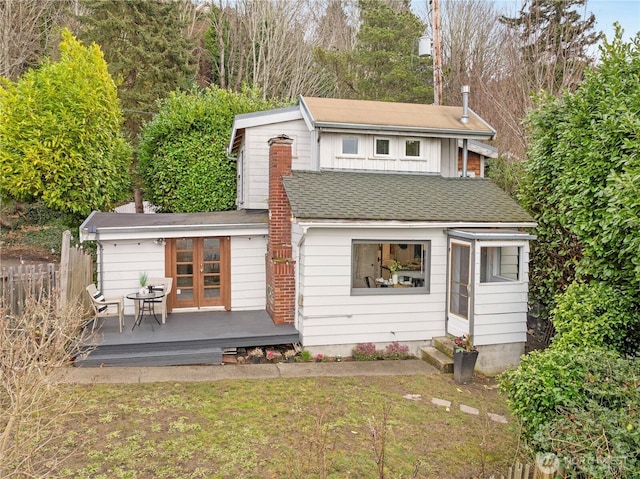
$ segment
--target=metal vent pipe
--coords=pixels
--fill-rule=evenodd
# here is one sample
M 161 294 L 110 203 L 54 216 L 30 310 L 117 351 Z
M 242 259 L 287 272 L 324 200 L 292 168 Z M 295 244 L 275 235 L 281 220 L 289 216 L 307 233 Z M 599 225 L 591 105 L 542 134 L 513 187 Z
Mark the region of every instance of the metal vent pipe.
M 463 85 L 461 89 L 462 96 L 463 100 L 463 110 L 461 120 L 462 123 L 466 124 L 469 122 L 468 103 L 470 88 L 468 85 Z M 468 157 L 468 140 L 463 138 L 462 164 L 462 177 L 467 177 Z
M 463 110 L 461 120 L 461 122 L 465 124 L 469 122 L 468 107 L 468 103 L 470 88 L 467 84 L 461 87 L 463 105 Z

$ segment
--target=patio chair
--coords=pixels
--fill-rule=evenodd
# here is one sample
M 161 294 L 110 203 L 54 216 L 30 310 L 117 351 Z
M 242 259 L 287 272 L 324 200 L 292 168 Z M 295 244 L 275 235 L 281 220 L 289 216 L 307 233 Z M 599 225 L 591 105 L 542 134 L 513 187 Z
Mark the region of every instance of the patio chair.
M 113 297 L 105 298 L 103 294 L 96 288 L 95 284 L 92 283 L 85 288 L 89 294 L 94 311 L 94 316 L 92 328 L 92 332 L 95 331 L 96 325 L 98 318 L 103 318 L 115 316 L 118 316 L 119 320 L 119 329 L 121 334 L 124 326 L 124 301 L 122 297 Z
M 154 291 L 160 291 L 164 292 L 164 296 L 158 299 L 150 300 L 153 304 L 153 309 L 156 314 L 162 313 L 162 324 L 166 324 L 167 306 L 167 298 L 171 291 L 172 287 L 173 278 L 148 278 L 147 285 Z M 137 318 L 139 307 L 139 302 L 135 301 L 135 312 Z

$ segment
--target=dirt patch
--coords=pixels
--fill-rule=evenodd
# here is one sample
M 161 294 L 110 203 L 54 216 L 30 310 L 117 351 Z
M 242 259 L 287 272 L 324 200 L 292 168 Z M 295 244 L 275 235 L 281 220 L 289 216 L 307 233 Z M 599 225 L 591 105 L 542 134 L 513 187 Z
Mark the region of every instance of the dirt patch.
M 22 264 L 29 265 L 34 265 L 46 263 L 56 263 L 60 260 L 55 255 L 46 252 L 34 247 L 23 247 L 21 246 L 8 248 L 3 246 L 4 247 L 0 247 L 0 263 L 1 267 L 14 267 Z

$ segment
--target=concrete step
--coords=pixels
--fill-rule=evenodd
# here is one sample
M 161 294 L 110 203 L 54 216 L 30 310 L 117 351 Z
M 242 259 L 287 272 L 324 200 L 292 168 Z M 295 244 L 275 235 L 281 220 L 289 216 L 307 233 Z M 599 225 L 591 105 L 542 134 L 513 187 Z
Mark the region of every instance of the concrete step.
M 429 346 L 424 347 L 420 348 L 420 354 L 421 358 L 439 370 L 444 373 L 453 373 L 453 359 L 437 349 L 433 347 Z
M 442 337 L 438 337 L 432 338 L 432 346 L 439 351 L 443 353 L 453 359 L 454 338 L 451 336 L 444 336 Z

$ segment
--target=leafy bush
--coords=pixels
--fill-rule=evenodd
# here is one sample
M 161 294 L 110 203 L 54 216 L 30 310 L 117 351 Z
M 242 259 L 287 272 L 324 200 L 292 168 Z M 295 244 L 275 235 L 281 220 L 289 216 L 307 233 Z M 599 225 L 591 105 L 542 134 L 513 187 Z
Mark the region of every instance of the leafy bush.
M 96 44 L 85 48 L 66 28 L 62 33 L 59 62 L 44 62 L 40 67 L 27 71 L 15 84 L 4 78 L 0 83 L 0 148 L 0 196 L 21 201 L 41 201 L 50 208 L 82 217 L 94 210 L 108 209 L 130 194 L 130 174 L 131 148 L 121 132 L 123 118 L 118 101 L 116 86 L 109 73 L 100 48 Z
M 559 296 L 556 306 L 552 313 L 554 326 L 557 332 L 552 347 L 557 348 L 584 347 L 613 348 L 624 355 L 637 355 L 640 348 L 640 314 L 635 306 L 631 295 L 619 288 L 600 282 L 594 281 L 587 284 L 573 283 L 564 294 Z
M 532 440 L 538 450 L 553 452 L 560 460 L 561 464 L 565 469 L 565 478 L 621 479 L 635 477 L 634 473 L 640 472 L 640 458 L 637 453 L 640 448 L 640 435 L 639 418 L 640 404 L 631 386 L 628 390 L 628 406 L 619 408 L 609 408 L 591 399 L 581 407 L 560 409 L 555 419 L 541 427 Z
M 143 129 L 139 150 L 139 169 L 144 185 L 144 197 L 165 212 L 200 212 L 229 210 L 235 208 L 236 176 L 236 162 L 228 157 L 226 149 L 230 138 L 234 117 L 238 114 L 270 109 L 282 105 L 276 101 L 264 100 L 256 89 L 246 89 L 240 93 L 212 87 L 204 91 L 195 90 L 189 93 L 175 91 L 165 100 L 160 103 L 160 111 Z
M 363 361 L 370 361 L 375 360 L 382 357 L 382 352 L 376 349 L 376 346 L 372 343 L 358 343 L 352 350 L 352 356 L 354 360 Z
M 409 347 L 405 345 L 401 345 L 399 342 L 395 341 L 386 346 L 382 356 L 386 359 L 406 359 L 412 356 L 409 352 Z
M 640 385 L 638 359 L 624 359 L 612 351 L 571 347 L 566 349 L 552 348 L 542 351 L 536 351 L 523 358 L 518 369 L 505 372 L 499 376 L 500 389 L 505 393 L 513 414 L 521 420 L 524 440 L 532 452 L 552 452 L 562 458 L 571 458 L 571 464 L 591 464 L 604 461 L 607 456 L 633 455 L 639 447 L 637 428 L 640 399 L 636 390 Z M 588 447 L 580 449 L 596 438 L 609 449 Z M 590 477 L 612 477 L 606 475 Z
M 534 217 L 538 225 L 536 232 L 538 240 L 532 243 L 530 262 L 531 281 L 530 298 L 541 304 L 543 313 L 553 308 L 551 302 L 573 282 L 574 278 L 592 278 L 612 284 L 640 289 L 640 257 L 637 250 L 640 245 L 640 157 L 637 153 L 640 146 L 640 119 L 637 114 L 640 108 L 640 35 L 627 44 L 622 41 L 622 33 L 618 28 L 614 40 L 601 48 L 601 64 L 589 73 L 574 93 L 565 93 L 561 98 L 539 97 L 539 106 L 528 118 L 531 145 L 519 194 L 522 204 Z

